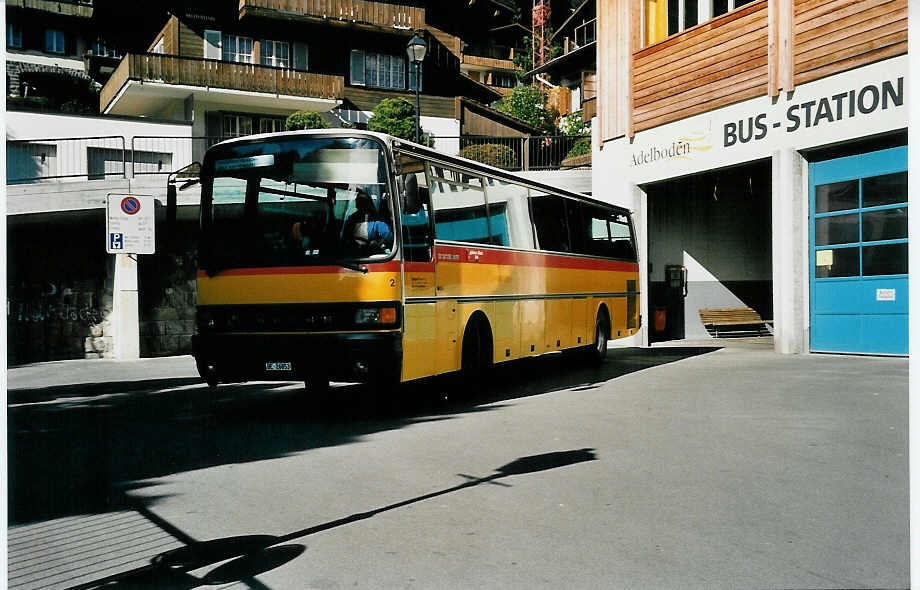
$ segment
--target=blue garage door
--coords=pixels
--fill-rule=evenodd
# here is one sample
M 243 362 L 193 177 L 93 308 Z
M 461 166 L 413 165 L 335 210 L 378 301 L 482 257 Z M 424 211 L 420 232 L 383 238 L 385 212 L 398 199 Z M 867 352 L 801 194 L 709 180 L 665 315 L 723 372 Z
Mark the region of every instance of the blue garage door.
M 810 249 L 811 351 L 896 354 L 908 354 L 908 238 L 907 147 L 903 147 L 810 164 Z

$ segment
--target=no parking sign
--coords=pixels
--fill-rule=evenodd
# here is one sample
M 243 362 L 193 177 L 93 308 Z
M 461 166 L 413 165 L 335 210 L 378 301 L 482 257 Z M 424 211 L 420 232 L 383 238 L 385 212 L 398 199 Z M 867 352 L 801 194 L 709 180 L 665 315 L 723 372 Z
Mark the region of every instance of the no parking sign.
M 153 254 L 155 250 L 155 200 L 152 196 L 140 195 L 108 194 L 107 198 L 106 249 L 107 253 L 134 254 Z

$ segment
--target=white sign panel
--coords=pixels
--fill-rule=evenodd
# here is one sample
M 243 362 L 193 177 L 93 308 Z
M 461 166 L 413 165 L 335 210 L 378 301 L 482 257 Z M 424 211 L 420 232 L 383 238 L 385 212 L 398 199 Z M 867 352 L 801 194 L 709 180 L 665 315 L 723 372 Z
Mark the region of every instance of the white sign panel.
M 124 254 L 153 254 L 155 250 L 155 200 L 153 196 L 142 195 L 108 194 L 107 199 L 106 248 L 107 253 Z
M 876 297 L 877 301 L 896 301 L 896 289 L 876 289 Z

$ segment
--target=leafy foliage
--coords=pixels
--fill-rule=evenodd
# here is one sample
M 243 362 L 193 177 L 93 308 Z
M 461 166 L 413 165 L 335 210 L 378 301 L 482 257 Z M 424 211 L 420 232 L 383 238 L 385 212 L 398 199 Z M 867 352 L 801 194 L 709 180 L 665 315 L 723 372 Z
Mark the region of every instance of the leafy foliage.
M 513 89 L 512 93 L 495 102 L 491 106 L 499 111 L 517 118 L 549 134 L 555 131 L 555 118 L 554 112 L 547 108 L 544 95 L 536 88 L 532 86 L 518 86 Z
M 468 145 L 461 150 L 459 156 L 508 170 L 510 170 L 518 168 L 517 154 L 508 146 L 497 144 L 482 144 L 478 145 Z
M 285 123 L 285 129 L 288 131 L 310 129 L 324 129 L 329 127 L 320 113 L 305 110 L 301 110 L 295 112 L 288 116 Z
M 568 159 L 573 157 L 587 155 L 592 153 L 591 138 L 589 137 L 582 137 L 576 141 L 564 159 Z
M 583 120 L 582 112 L 578 111 L 567 116 L 561 121 L 560 129 L 565 135 L 572 136 L 589 135 L 591 132 L 591 128 L 590 123 Z
M 410 102 L 401 98 L 388 98 L 381 101 L 375 108 L 372 116 L 368 123 L 368 130 L 384 133 L 406 140 L 415 141 L 415 106 Z M 421 143 L 429 146 L 433 145 L 433 140 L 429 134 L 423 131 Z

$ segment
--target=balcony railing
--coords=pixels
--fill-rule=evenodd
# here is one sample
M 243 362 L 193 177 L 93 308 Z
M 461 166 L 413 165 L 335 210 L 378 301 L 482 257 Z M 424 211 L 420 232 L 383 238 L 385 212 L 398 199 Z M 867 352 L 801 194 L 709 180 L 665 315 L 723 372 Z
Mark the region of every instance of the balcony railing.
M 509 52 L 503 52 L 507 57 L 491 57 L 476 55 L 472 55 L 465 53 L 461 56 L 461 62 L 466 65 L 482 67 L 493 69 L 512 70 L 521 70 L 513 61 L 513 49 Z
M 425 24 L 425 8 L 402 2 L 379 2 L 371 0 L 239 0 L 239 8 L 241 15 L 246 11 L 252 10 L 263 11 L 273 11 L 293 15 L 386 27 L 413 29 L 422 28 Z
M 24 184 L 51 181 L 60 182 L 133 178 L 148 175 L 167 175 L 194 162 L 201 162 L 205 150 L 226 138 L 207 136 L 190 137 L 186 136 L 106 136 L 92 137 L 7 140 L 7 184 Z M 591 136 L 510 136 L 435 136 L 435 148 L 443 152 L 475 159 L 510 170 L 553 170 L 563 168 L 590 166 L 590 160 L 573 164 L 572 151 L 576 143 Z
M 101 111 L 105 109 L 128 80 L 195 86 L 324 99 L 337 99 L 343 97 L 344 85 L 343 77 L 261 65 L 148 53 L 126 55 L 100 93 Z
M 90 18 L 93 14 L 93 0 L 6 0 L 6 6 L 36 10 L 75 17 Z

